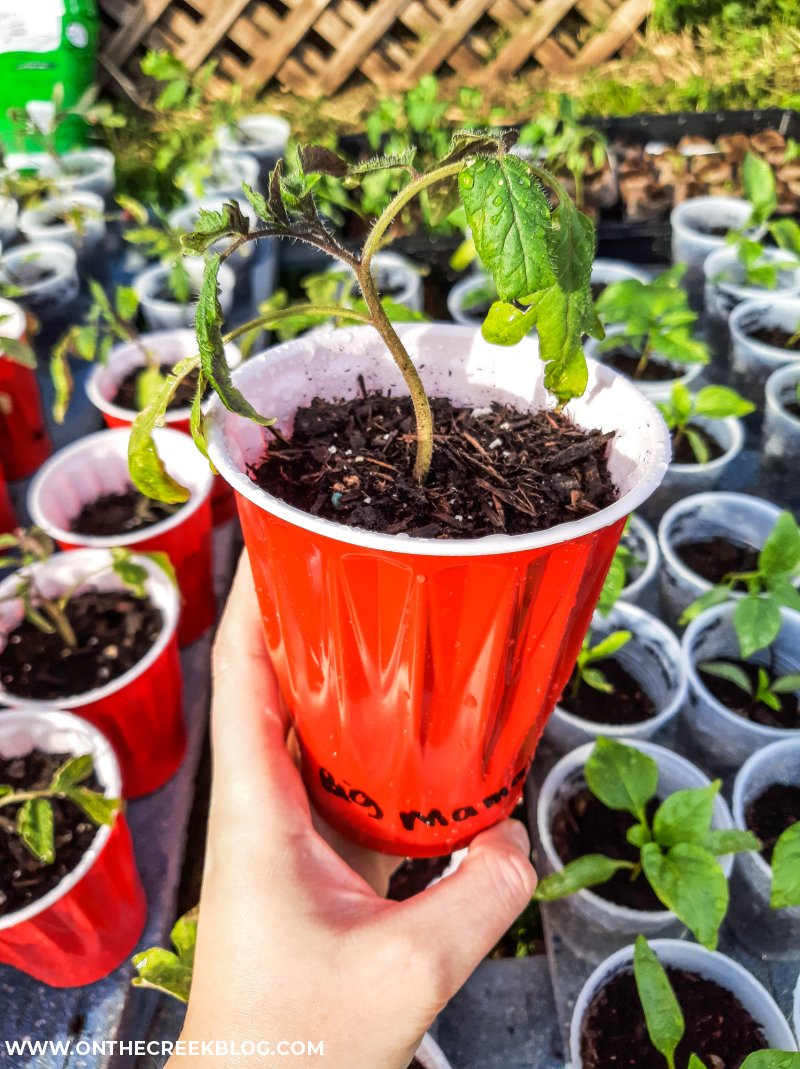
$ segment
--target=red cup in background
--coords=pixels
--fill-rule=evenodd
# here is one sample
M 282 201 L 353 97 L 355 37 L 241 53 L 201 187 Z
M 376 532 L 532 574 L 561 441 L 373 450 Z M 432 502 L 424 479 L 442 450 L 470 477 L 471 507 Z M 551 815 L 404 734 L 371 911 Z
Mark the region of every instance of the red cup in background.
M 2 467 L 0 465 L 0 534 L 14 531 L 18 524 L 17 518 L 12 505 L 9 494 Z
M 140 531 L 112 536 L 89 536 L 70 531 L 70 525 L 83 506 L 108 493 L 123 492 L 132 486 L 127 459 L 129 428 L 105 430 L 87 436 L 57 452 L 32 481 L 28 495 L 28 507 L 32 520 L 64 549 L 125 547 L 140 552 L 162 551 L 168 555 L 176 572 L 182 600 L 178 637 L 179 645 L 188 645 L 207 631 L 215 621 L 216 605 L 213 577 L 210 492 L 213 478 L 207 463 L 187 436 L 170 429 L 156 430 L 155 437 L 160 454 L 170 474 L 191 491 L 191 498 L 171 517 Z
M 3 353 L 0 339 L 0 461 L 6 477 L 11 482 L 32 475 L 50 455 L 52 448 L 47 430 L 35 371 L 18 363 Z M 0 337 L 25 341 L 26 320 L 24 311 L 13 302 L 0 298 Z
M 588 389 L 567 409 L 580 425 L 616 431 L 608 462 L 621 494 L 613 505 L 591 516 L 538 533 L 467 540 L 427 540 L 360 531 L 303 513 L 259 489 L 245 472 L 264 453 L 264 430 L 212 401 L 207 422 L 211 460 L 235 489 L 271 659 L 301 744 L 304 781 L 324 818 L 362 844 L 392 854 L 422 857 L 452 852 L 512 811 L 545 723 L 571 673 L 626 518 L 657 486 L 669 461 L 669 435 L 657 411 L 630 382 L 591 361 Z M 277 417 L 279 430 L 291 437 L 294 410 L 319 396 L 329 400 L 356 395 L 360 375 L 368 388 L 404 392 L 402 379 L 379 336 L 370 328 L 353 328 L 297 339 L 250 360 L 233 375 L 236 384 L 260 412 Z M 429 396 L 449 396 L 455 403 L 482 408 L 499 399 L 533 411 L 552 403 L 543 387 L 543 368 L 531 337 L 512 349 L 489 345 L 474 328 L 434 324 L 398 328 L 411 356 L 417 363 Z
M 172 777 L 182 761 L 187 744 L 183 713 L 183 690 L 177 639 L 179 596 L 172 582 L 160 567 L 147 557 L 134 557 L 135 561 L 147 570 L 146 594 L 162 614 L 162 629 L 154 645 L 132 669 L 101 687 L 55 700 L 39 701 L 19 697 L 0 686 L 0 705 L 37 713 L 55 706 L 73 711 L 98 728 L 112 744 L 121 768 L 123 795 L 131 799 L 157 790 Z M 80 549 L 56 555 L 28 569 L 42 595 L 50 598 L 77 585 L 76 593 L 82 589 L 119 590 L 125 587 L 110 568 L 100 571 L 111 560 L 108 550 Z M 16 572 L 0 583 L 0 649 L 23 618 L 23 606 L 14 596 L 17 580 Z
M 76 867 L 52 891 L 19 911 L 0 917 L 0 960 L 51 986 L 62 988 L 91 984 L 109 974 L 131 955 L 143 931 L 146 917 L 145 898 L 136 869 L 130 833 L 123 813 L 119 813 L 111 827 L 99 827 L 92 844 Z M 90 754 L 106 797 L 119 798 L 121 793 L 120 770 L 110 744 L 94 726 L 62 710 L 43 708 L 37 711 L 0 711 L 0 753 L 5 757 L 21 756 L 35 749 L 53 753 Z

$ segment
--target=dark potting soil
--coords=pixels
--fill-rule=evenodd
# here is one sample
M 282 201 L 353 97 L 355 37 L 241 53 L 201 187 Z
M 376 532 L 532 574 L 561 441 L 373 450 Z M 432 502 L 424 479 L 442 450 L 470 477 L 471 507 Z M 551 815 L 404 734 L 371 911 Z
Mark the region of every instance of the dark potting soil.
M 755 570 L 758 562 L 758 551 L 751 547 L 738 544 L 723 536 L 715 536 L 711 538 L 684 542 L 675 546 L 675 552 L 687 567 L 701 577 L 714 584 L 721 583 L 728 574 L 746 572 Z M 734 589 L 741 589 L 738 584 Z
M 591 293 L 593 301 L 596 301 L 607 288 L 607 283 L 592 282 L 591 285 Z
M 595 664 L 614 688 L 614 693 L 604 693 L 593 688 L 584 682 L 580 684 L 577 694 L 573 693 L 575 673 L 562 694 L 558 704 L 577 717 L 599 724 L 634 724 L 654 718 L 657 714 L 655 704 L 637 680 L 615 658 L 608 658 Z
M 699 672 L 705 686 L 716 698 L 732 712 L 748 720 L 765 726 L 786 729 L 794 728 L 800 730 L 800 703 L 794 694 L 779 694 L 781 708 L 775 711 L 762 702 L 749 695 L 733 683 L 704 671 L 700 667 Z M 737 665 L 750 679 L 755 694 L 759 666 L 744 661 L 730 660 L 730 663 Z
M 518 534 L 541 530 L 597 512 L 615 501 L 618 494 L 607 468 L 606 457 L 611 434 L 582 430 L 563 415 L 549 411 L 523 413 L 503 404 L 477 415 L 471 408 L 455 408 L 448 399 L 431 398 L 436 431 L 431 471 L 424 487 L 417 486 L 412 477 L 416 441 L 411 399 L 362 394 L 359 398 L 334 404 L 317 399 L 296 413 L 293 437 L 289 442 L 278 435 L 270 442 L 263 459 L 249 470 L 250 477 L 263 489 L 313 515 L 367 530 L 432 538 L 474 538 L 495 533 Z
M 784 405 L 785 410 L 795 417 L 795 418 L 800 419 L 800 402 L 793 401 Z
M 706 1066 L 722 1069 L 739 1069 L 748 1054 L 768 1047 L 760 1026 L 730 991 L 716 983 L 686 971 L 667 967 L 667 974 L 684 1015 L 685 1032 L 676 1052 L 676 1069 L 686 1069 L 691 1053 L 697 1054 Z M 615 974 L 595 996 L 588 1007 L 581 1028 L 580 1049 L 583 1069 L 664 1069 L 664 1058 L 653 1046 L 649 1038 L 632 969 Z
M 0 653 L 0 681 L 10 695 L 37 700 L 52 700 L 89 691 L 121 676 L 141 660 L 159 637 L 163 622 L 160 610 L 148 601 L 127 592 L 87 590 L 70 600 L 65 612 L 78 640 L 75 649 L 67 648 L 59 634 L 46 634 L 26 619 L 9 635 L 6 646 Z
M 564 864 L 590 853 L 600 853 L 612 858 L 635 862 L 639 860 L 640 850 L 626 841 L 626 831 L 637 822 L 630 814 L 607 809 L 584 785 L 563 802 L 552 820 L 551 834 L 555 851 Z M 629 871 L 621 870 L 605 883 L 589 888 L 593 893 L 618 905 L 645 911 L 665 909 L 642 874 L 631 880 Z M 654 798 L 648 805 L 647 814 L 651 821 L 659 803 Z
M 763 328 L 759 330 L 751 333 L 750 336 L 764 344 L 782 349 L 788 349 L 791 351 L 800 351 L 800 338 L 797 337 L 797 332 L 792 333 L 776 328 Z
M 163 281 L 155 290 L 152 294 L 152 299 L 173 304 L 188 304 L 196 301 L 198 296 L 197 292 L 191 291 L 188 301 L 182 301 L 177 298 L 175 293 L 167 281 Z
M 603 363 L 629 378 L 645 382 L 670 381 L 678 378 L 683 374 L 681 370 L 661 361 L 650 358 L 645 367 L 638 375 L 637 371 L 641 354 L 629 347 L 622 347 L 603 353 Z
M 442 875 L 450 861 L 451 854 L 440 857 L 413 859 L 406 859 L 395 872 L 390 881 L 387 895 L 388 899 L 396 901 L 404 901 L 425 890 L 432 880 Z
M 771 785 L 749 804 L 745 810 L 745 824 L 763 843 L 761 854 L 767 862 L 771 863 L 773 851 L 777 841 L 786 829 L 800 821 L 800 785 L 775 783 Z
M 0 916 L 15 912 L 49 893 L 76 867 L 96 836 L 98 829 L 85 816 L 79 808 L 68 800 L 52 799 L 56 861 L 51 865 L 44 865 L 34 858 L 13 831 L 19 805 L 10 804 L 0 808 Z M 58 769 L 74 755 L 66 753 L 50 753 L 34 750 L 26 755 L 12 758 L 0 758 L 0 785 L 10 786 L 17 791 L 46 789 Z M 82 784 L 94 790 L 100 790 L 99 781 L 94 773 Z
M 75 533 L 94 536 L 113 536 L 143 530 L 171 517 L 182 506 L 166 504 L 150 498 L 132 488 L 125 492 L 104 494 L 85 505 L 70 524 L 70 530 Z
M 721 237 L 725 237 L 731 228 L 726 226 L 698 223 L 694 223 L 692 227 L 695 231 L 708 236 Z
M 672 429 L 671 438 L 673 449 L 672 463 L 683 464 L 697 464 L 698 462 L 686 435 L 682 434 L 678 435 L 677 429 Z M 703 429 L 690 423 L 688 427 L 702 440 L 708 452 L 708 461 L 715 460 L 724 455 L 725 450 L 721 447 L 717 440 Z
M 132 411 L 138 411 L 137 396 L 137 388 L 138 380 L 144 369 L 140 368 L 135 368 L 126 375 L 120 382 L 113 400 L 114 404 Z M 198 383 L 198 372 L 192 372 L 182 380 L 167 408 L 168 411 L 180 408 L 187 408 L 192 406 Z M 160 372 L 165 375 L 172 371 L 172 364 L 164 363 L 160 365 Z

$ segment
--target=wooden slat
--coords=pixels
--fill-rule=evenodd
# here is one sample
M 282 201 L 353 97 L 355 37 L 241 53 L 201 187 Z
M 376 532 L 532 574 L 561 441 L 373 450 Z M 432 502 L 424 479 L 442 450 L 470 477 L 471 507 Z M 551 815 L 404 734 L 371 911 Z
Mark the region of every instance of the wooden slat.
M 264 85 L 269 81 L 314 24 L 319 15 L 324 12 L 330 0 L 306 0 L 297 5 L 288 17 L 282 21 L 279 39 L 275 39 L 257 55 L 248 69 L 249 75 L 249 84 L 256 86 Z
M 461 0 L 455 6 L 449 21 L 444 24 L 437 36 L 419 50 L 404 73 L 407 81 L 415 82 L 423 75 L 435 71 L 439 66 L 455 49 L 463 38 L 466 25 L 470 27 L 484 15 L 492 0 Z
M 411 0 L 380 0 L 370 5 L 369 11 L 364 14 L 363 21 L 342 45 L 341 51 L 330 61 L 324 74 L 317 86 L 319 92 L 324 95 L 335 92 L 352 74 L 372 48 L 390 29 L 401 13 L 408 5 Z
M 516 73 L 529 57 L 548 37 L 561 20 L 574 6 L 574 0 L 544 0 L 537 6 L 536 13 L 519 26 L 510 42 L 486 71 L 486 79 L 507 77 Z
M 126 20 L 108 44 L 105 51 L 111 60 L 117 63 L 123 63 L 136 49 L 169 6 L 171 0 L 144 0 L 135 7 L 136 16 L 134 21 Z
M 584 70 L 608 58 L 616 52 L 619 48 L 641 25 L 652 10 L 652 0 L 626 0 L 609 19 L 606 28 L 588 41 L 575 60 L 575 69 Z

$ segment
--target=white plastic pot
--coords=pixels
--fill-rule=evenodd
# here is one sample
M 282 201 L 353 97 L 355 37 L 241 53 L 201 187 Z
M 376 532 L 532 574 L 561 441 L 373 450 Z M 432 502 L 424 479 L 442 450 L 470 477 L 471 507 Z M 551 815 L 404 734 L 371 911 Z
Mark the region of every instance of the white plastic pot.
M 235 156 L 244 155 L 253 157 L 258 160 L 262 177 L 285 155 L 287 143 L 291 135 L 291 127 L 288 121 L 281 116 L 269 114 L 252 114 L 239 117 L 234 124 L 226 124 L 219 127 L 216 132 L 216 140 L 222 153 Z
M 591 279 L 592 285 L 601 285 L 606 286 L 619 281 L 636 280 L 646 284 L 652 280 L 649 272 L 628 261 L 600 257 L 595 259 L 592 264 Z
M 795 1036 L 800 1043 L 800 974 L 794 991 L 793 1008 L 793 1024 Z
M 778 274 L 775 289 L 749 284 L 745 281 L 743 265 L 739 262 L 735 248 L 726 246 L 712 253 L 705 261 L 703 267 L 705 282 L 705 308 L 709 318 L 727 322 L 731 313 L 736 306 L 747 300 L 763 300 L 772 297 L 794 297 L 800 295 L 800 261 L 793 267 L 783 268 Z M 795 260 L 791 253 L 778 248 L 766 247 L 764 253 L 764 262 L 785 263 Z
M 631 516 L 626 532 L 621 540 L 630 550 L 635 560 L 642 563 L 634 565 L 636 572 L 635 577 L 629 580 L 623 588 L 621 595 L 622 600 L 650 612 L 654 612 L 658 598 L 657 586 L 655 582 L 660 567 L 660 554 L 656 537 L 650 526 L 639 514 Z
M 39 206 L 24 210 L 19 217 L 19 230 L 28 242 L 45 241 L 56 241 L 70 246 L 80 255 L 94 251 L 105 238 L 106 229 L 103 199 L 93 192 L 77 192 L 68 195 L 43 201 Z M 83 233 L 63 220 L 54 224 L 60 213 L 73 207 L 83 208 Z
M 680 373 L 675 378 L 659 381 L 631 380 L 638 389 L 652 401 L 668 401 L 674 386 L 680 384 L 690 388 L 695 381 L 703 372 L 705 365 L 697 364 L 682 364 L 661 358 L 657 352 L 650 357 L 652 363 L 666 364 Z M 588 337 L 584 343 L 584 349 L 587 356 L 604 363 L 609 355 L 601 350 L 601 341 Z M 611 338 L 620 334 L 622 329 L 619 325 L 610 324 L 606 326 L 606 338 Z
M 800 329 L 800 297 L 771 299 L 766 296 L 758 300 L 745 301 L 736 306 L 731 313 L 729 323 L 731 338 L 731 366 L 734 387 L 764 410 L 764 391 L 767 380 L 773 372 L 793 363 L 800 367 L 800 351 L 793 351 L 766 344 L 756 339 L 752 334 L 757 330 L 775 328 L 786 331 L 790 336 Z
M 145 270 L 134 279 L 133 287 L 139 298 L 141 311 L 150 331 L 170 331 L 185 327 L 193 326 L 195 315 L 195 299 L 183 304 L 173 300 L 165 300 L 159 294 L 170 273 L 170 267 L 158 264 Z M 235 278 L 233 271 L 227 264 L 222 264 L 219 271 L 219 300 L 224 315 L 228 314 L 232 306 Z M 195 290 L 199 292 L 205 261 L 192 257 L 185 259 L 184 264 Z
M 52 157 L 44 153 L 11 152 L 5 154 L 1 174 L 21 174 L 27 172 L 31 172 L 42 178 L 51 179 L 55 178 L 59 172 L 57 163 Z
M 2 251 L 2 246 L 6 246 L 12 242 L 16 235 L 17 231 L 19 210 L 17 203 L 12 197 L 0 196 L 0 251 Z
M 770 1049 L 796 1052 L 798 1048 L 784 1015 L 772 997 L 747 969 L 732 959 L 718 952 L 712 952 L 697 944 L 670 939 L 657 939 L 650 944 L 660 961 L 665 966 L 687 971 L 714 982 L 732 993 L 760 1026 Z M 628 946 L 613 954 L 599 965 L 587 980 L 578 997 L 573 1014 L 570 1029 L 570 1054 L 572 1069 L 582 1069 L 581 1047 L 581 1032 L 584 1019 L 591 1003 L 603 987 L 619 972 L 632 971 L 634 946 Z
M 71 315 L 79 290 L 76 251 L 69 246 L 55 241 L 38 241 L 16 247 L 3 254 L 0 264 L 0 278 L 4 282 L 20 287 L 22 291 L 18 301 L 36 315 L 46 330 L 53 320 L 63 320 Z M 40 264 L 51 272 L 46 278 L 25 283 L 26 275 Z
M 655 523 L 673 503 L 685 499 L 689 496 L 713 491 L 739 461 L 746 440 L 742 421 L 734 417 L 714 420 L 694 416 L 690 423 L 706 432 L 719 446 L 723 451 L 722 455 L 705 463 L 676 463 L 673 459 L 658 491 L 646 505 L 646 515 Z
M 58 158 L 59 169 L 53 177 L 54 185 L 65 194 L 92 192 L 104 199 L 109 197 L 115 187 L 115 162 L 113 152 L 99 147 L 88 148 L 71 150 Z
M 713 252 L 725 246 L 725 235 L 718 236 L 702 232 L 706 227 L 724 227 L 730 230 L 742 228 L 752 216 L 752 206 L 749 201 L 735 197 L 702 196 L 688 199 L 675 206 L 670 215 L 672 255 L 672 263 L 687 263 L 687 271 L 683 283 L 690 285 L 702 284 L 702 269 L 705 259 Z
M 708 661 L 740 659 L 739 645 L 732 621 L 734 607 L 730 603 L 705 610 L 689 624 L 681 642 L 688 682 L 687 700 L 682 713 L 682 718 L 702 760 L 703 766 L 716 774 L 739 769 L 751 754 L 773 742 L 800 737 L 800 729 L 778 728 L 755 723 L 731 711 L 711 694 L 700 677 L 699 665 Z M 783 608 L 781 631 L 769 649 L 759 651 L 749 659 L 751 663 L 768 667 L 773 676 L 781 676 L 800 671 L 800 614 Z
M 673 913 L 665 909 L 654 911 L 637 910 L 615 904 L 587 889 L 565 898 L 543 904 L 558 931 L 576 954 L 595 961 L 633 941 L 641 933 L 648 939 L 685 936 L 688 931 Z M 583 770 L 594 744 L 590 742 L 567 754 L 549 772 L 542 785 L 537 804 L 537 835 L 541 847 L 539 876 L 562 870 L 565 865 L 556 852 L 551 833 L 552 820 L 562 803 L 585 785 Z M 669 749 L 640 739 L 623 740 L 654 759 L 659 767 L 658 797 L 663 799 L 677 790 L 708 786 L 710 780 L 699 768 Z M 714 801 L 712 828 L 730 829 L 734 824 L 725 799 L 718 794 Z M 728 854 L 718 860 L 727 877 L 731 873 L 733 858 Z
M 109 426 L 129 426 L 138 414 L 135 410 L 122 407 L 114 401 L 121 383 L 132 370 L 146 366 L 145 351 L 158 358 L 159 362 L 173 366 L 181 360 L 197 353 L 197 341 L 194 331 L 188 328 L 141 334 L 140 343 L 132 342 L 117 345 L 111 351 L 105 363 L 94 366 L 87 382 L 86 391 L 91 403 L 100 410 Z M 165 425 L 188 425 L 191 409 L 187 406 L 167 411 L 164 418 Z M 229 343 L 224 347 L 229 367 L 233 368 L 241 364 L 241 352 L 235 344 Z
M 423 1037 L 422 1041 L 416 1052 L 415 1057 L 425 1069 L 453 1069 L 443 1052 L 436 1042 L 428 1032 Z
M 797 478 L 797 459 L 800 454 L 800 418 L 787 409 L 787 405 L 798 400 L 797 388 L 800 383 L 800 361 L 772 372 L 767 382 L 765 390 L 766 402 L 761 460 L 758 484 L 761 491 L 771 498 L 796 509 L 800 509 L 800 485 Z
M 593 743 L 599 735 L 620 739 L 651 740 L 672 721 L 685 702 L 687 683 L 681 655 L 680 643 L 672 631 L 652 614 L 619 600 L 607 616 L 595 613 L 591 631 L 593 645 L 615 631 L 626 630 L 632 631 L 632 638 L 614 655 L 614 659 L 637 681 L 654 704 L 656 711 L 655 717 L 626 725 L 596 723 L 582 718 L 557 705 L 545 728 L 545 737 L 560 754 L 588 743 Z
M 758 852 L 738 854 L 735 859 L 729 920 L 740 941 L 756 955 L 767 955 L 771 958 L 789 960 L 796 958 L 800 939 L 800 906 L 774 910 L 770 905 L 772 867 Z M 773 784 L 800 786 L 800 732 L 795 732 L 795 737 L 767 745 L 748 758 L 736 776 L 732 799 L 732 812 L 736 827 L 749 831 L 744 816 L 749 805 Z
M 489 278 L 481 273 L 475 273 L 456 283 L 449 291 L 447 295 L 447 306 L 450 316 L 455 323 L 465 326 L 480 326 L 484 319 L 484 315 L 475 313 L 470 309 L 464 307 L 464 301 L 473 293 L 487 289 L 493 291 L 494 287 Z
M 250 154 L 235 154 L 221 153 L 212 160 L 212 172 L 195 183 L 188 176 L 179 176 L 175 184 L 181 188 L 189 203 L 200 201 L 212 201 L 218 209 L 227 199 L 240 200 L 243 195 L 243 182 L 254 188 L 257 184 L 260 170 L 259 161 Z
M 710 590 L 713 584 L 688 568 L 678 555 L 676 548 L 685 543 L 708 540 L 715 537 L 724 537 L 736 543 L 758 550 L 763 546 L 781 511 L 778 507 L 760 498 L 744 494 L 724 492 L 695 494 L 675 503 L 665 513 L 658 527 L 658 540 L 662 558 L 660 576 L 662 604 L 667 620 L 674 624 L 687 607 L 702 594 Z
M 375 254 L 372 261 L 372 273 L 378 287 L 379 295 L 383 295 L 383 290 L 388 287 L 399 288 L 399 292 L 391 295 L 391 301 L 404 305 L 416 312 L 422 312 L 424 308 L 424 293 L 422 281 L 421 269 L 409 258 L 400 254 L 388 251 L 380 251 Z M 348 290 L 355 285 L 354 281 L 342 282 L 337 299 L 341 300 L 348 296 Z M 334 264 L 328 269 L 329 273 L 341 272 L 344 267 L 340 264 Z
M 190 233 L 195 229 L 199 209 L 218 210 L 220 206 L 218 199 L 212 199 L 207 197 L 200 201 L 185 205 L 171 214 L 170 223 L 174 228 Z M 257 249 L 257 242 L 249 242 L 242 246 L 224 262 L 232 268 L 237 281 L 249 272 Z M 235 198 L 240 209 L 253 227 L 257 225 L 256 215 L 249 203 L 240 197 Z M 220 253 L 231 244 L 231 239 L 223 239 L 212 246 L 212 250 Z

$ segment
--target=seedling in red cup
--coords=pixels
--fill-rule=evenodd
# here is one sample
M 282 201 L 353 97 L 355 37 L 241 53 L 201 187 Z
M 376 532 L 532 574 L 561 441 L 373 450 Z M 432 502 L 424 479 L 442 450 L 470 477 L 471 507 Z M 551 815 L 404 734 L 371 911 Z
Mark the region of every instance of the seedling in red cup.
M 674 913 L 704 946 L 716 948 L 719 929 L 727 910 L 729 895 L 727 879 L 717 859 L 721 855 L 759 849 L 759 841 L 750 832 L 711 828 L 714 800 L 720 788 L 720 780 L 704 788 L 680 790 L 661 800 L 651 817 L 650 812 L 657 796 L 659 773 L 657 763 L 645 752 L 601 736 L 585 764 L 587 788 L 607 809 L 629 813 L 634 819 L 626 833 L 627 843 L 641 851 L 637 862 L 591 853 L 566 864 L 564 868 L 543 878 L 536 891 L 536 899 L 549 902 L 606 882 L 618 872 L 629 871 L 632 881 L 643 877 L 664 907 Z

